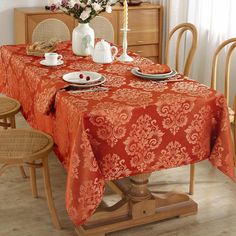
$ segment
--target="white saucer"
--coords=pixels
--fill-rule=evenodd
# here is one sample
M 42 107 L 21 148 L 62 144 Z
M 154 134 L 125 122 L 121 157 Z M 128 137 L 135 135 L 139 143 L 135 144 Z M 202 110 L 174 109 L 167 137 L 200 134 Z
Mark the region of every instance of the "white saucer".
M 72 83 L 84 85 L 82 84 L 88 84 L 95 83 L 100 81 L 102 77 L 102 75 L 98 73 L 90 71 L 79 71 L 77 72 L 72 72 L 65 74 L 64 74 L 62 78 L 67 82 Z M 89 75 L 90 79 L 88 80 L 86 80 L 86 76 L 87 78 Z M 81 73 L 83 77 L 81 78 L 80 79 Z
M 40 63 L 42 65 L 47 66 L 51 66 L 49 67 L 54 66 L 58 66 L 63 64 L 64 63 L 63 60 L 58 60 L 56 65 L 47 64 L 49 63 L 45 60 L 41 60 Z

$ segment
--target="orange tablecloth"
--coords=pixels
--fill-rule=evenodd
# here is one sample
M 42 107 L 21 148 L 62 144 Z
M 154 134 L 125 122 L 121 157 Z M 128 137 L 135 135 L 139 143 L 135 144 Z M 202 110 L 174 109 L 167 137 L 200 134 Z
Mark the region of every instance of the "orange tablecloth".
M 116 62 L 112 64 L 104 65 L 93 63 L 89 57 L 83 58 L 72 55 L 70 43 L 62 43 L 58 51 L 64 58 L 64 65 L 53 68 L 45 67 L 39 64 L 40 58 L 25 55 L 25 46 L 0 46 L 0 90 L 8 95 L 21 101 L 23 114 L 33 127 L 50 133 L 55 139 L 55 150 L 68 173 L 66 197 L 66 205 L 71 220 L 77 225 L 84 223 L 89 216 L 91 216 L 102 199 L 105 181 L 148 172 L 185 165 L 207 159 L 217 168 L 234 180 L 234 170 L 232 148 L 230 137 L 230 127 L 226 102 L 222 94 L 192 80 L 187 80 L 176 83 L 170 83 L 147 81 L 135 77 L 127 69 L 144 63 L 148 64 L 152 62 L 133 54 L 135 61 L 131 64 Z M 110 91 L 93 92 L 74 94 L 60 90 L 68 84 L 60 79 L 64 73 L 79 70 L 89 70 L 101 73 L 107 78 L 105 85 Z

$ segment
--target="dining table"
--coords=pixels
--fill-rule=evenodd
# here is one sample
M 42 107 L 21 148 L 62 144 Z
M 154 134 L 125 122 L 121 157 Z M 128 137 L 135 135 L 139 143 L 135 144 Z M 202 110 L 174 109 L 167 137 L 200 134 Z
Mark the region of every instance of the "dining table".
M 148 179 L 152 172 L 196 163 L 207 159 L 214 166 L 235 182 L 233 154 L 227 104 L 226 100 L 221 92 L 213 90 L 207 86 L 178 73 L 173 80 L 156 81 L 137 77 L 131 73 L 132 68 L 136 68 L 142 65 L 153 65 L 152 61 L 137 54 L 129 52 L 134 61 L 128 62 L 114 61 L 108 64 L 99 64 L 94 62 L 90 56 L 82 57 L 73 54 L 71 48 L 71 42 L 63 42 L 58 45 L 57 52 L 63 56 L 63 64 L 58 66 L 45 66 L 40 64 L 42 57 L 30 56 L 26 54 L 26 45 L 5 45 L 0 47 L 0 91 L 8 96 L 17 99 L 21 104 L 21 110 L 28 123 L 34 128 L 50 134 L 54 140 L 54 151 L 67 172 L 66 197 L 66 206 L 69 217 L 74 224 L 79 235 L 100 236 L 110 232 L 177 216 L 183 216 L 197 213 L 197 204 L 187 194 L 171 192 L 161 197 L 154 196 L 147 187 Z M 107 80 L 98 89 L 90 90 L 78 88 L 62 79 L 63 75 L 76 71 L 92 71 L 100 74 Z M 109 183 L 121 194 L 122 199 L 113 206 L 100 207 L 104 195 L 105 183 Z M 118 179 L 122 181 L 125 177 L 129 179 L 131 187 L 125 190 L 117 185 Z

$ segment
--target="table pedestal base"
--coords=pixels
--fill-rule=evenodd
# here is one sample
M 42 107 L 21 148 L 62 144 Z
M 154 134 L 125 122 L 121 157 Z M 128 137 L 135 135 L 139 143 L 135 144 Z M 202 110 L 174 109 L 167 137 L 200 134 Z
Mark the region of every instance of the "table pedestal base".
M 83 225 L 75 229 L 79 236 L 103 236 L 107 233 L 129 228 L 161 220 L 191 215 L 197 213 L 197 204 L 185 194 L 171 192 L 155 196 L 148 190 L 147 186 L 149 174 L 142 174 L 130 178 L 131 186 L 127 191 L 127 186 L 122 185 L 122 181 L 113 182 L 111 185 L 115 184 L 113 189 L 115 189 L 122 196 L 122 200 L 110 207 L 106 206 L 99 207 L 93 216 Z

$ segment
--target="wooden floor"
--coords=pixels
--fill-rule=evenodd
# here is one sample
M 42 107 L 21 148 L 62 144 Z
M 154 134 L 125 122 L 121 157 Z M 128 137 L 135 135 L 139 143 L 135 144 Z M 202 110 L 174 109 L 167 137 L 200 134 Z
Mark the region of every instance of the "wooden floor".
M 39 198 L 34 200 L 31 196 L 29 179 L 22 179 L 18 169 L 10 169 L 0 177 L 0 236 L 76 236 L 74 229 L 67 215 L 65 207 L 65 196 L 66 174 L 55 155 L 51 154 L 50 165 L 52 185 L 55 202 L 62 225 L 64 229 L 60 231 L 53 229 L 46 203 L 41 173 L 38 173 Z M 207 161 L 197 164 L 197 173 L 196 192 L 193 198 L 199 205 L 199 211 L 197 215 L 165 221 L 109 234 L 107 236 L 207 236 L 236 236 L 236 185 L 207 162 Z M 188 185 L 189 167 L 182 167 L 180 168 L 158 172 L 152 175 L 151 179 L 150 188 L 157 190 L 167 190 L 188 191 Z M 25 127 L 26 124 L 22 117 L 18 116 L 17 121 L 18 127 Z M 111 197 L 117 197 L 111 195 L 105 200 L 112 202 Z M 155 185 L 158 184 L 158 189 Z

